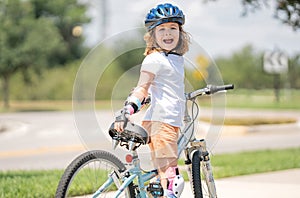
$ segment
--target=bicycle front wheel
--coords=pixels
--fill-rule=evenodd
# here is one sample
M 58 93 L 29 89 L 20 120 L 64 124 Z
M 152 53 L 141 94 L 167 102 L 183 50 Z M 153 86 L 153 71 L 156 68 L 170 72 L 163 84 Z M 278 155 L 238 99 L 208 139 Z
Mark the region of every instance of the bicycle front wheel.
M 126 169 L 124 165 L 117 157 L 112 154 L 108 152 L 99 150 L 89 151 L 82 154 L 74 160 L 72 162 L 66 169 L 61 179 L 57 188 L 56 194 L 55 198 L 76 197 L 90 197 L 94 193 L 106 182 L 107 182 L 110 175 L 114 174 L 114 182 L 101 193 L 98 197 L 114 197 L 113 192 L 117 190 L 118 186 L 122 183 L 121 173 L 125 171 Z M 124 197 L 126 198 L 135 197 L 134 188 L 132 182 L 124 191 L 119 197 Z
M 214 180 L 209 160 L 208 162 L 202 162 L 202 167 L 201 166 L 201 160 L 199 155 L 199 151 L 195 151 L 192 158 L 192 185 L 195 198 L 215 198 L 217 197 L 216 192 Z M 201 169 L 201 167 L 202 168 L 202 172 Z

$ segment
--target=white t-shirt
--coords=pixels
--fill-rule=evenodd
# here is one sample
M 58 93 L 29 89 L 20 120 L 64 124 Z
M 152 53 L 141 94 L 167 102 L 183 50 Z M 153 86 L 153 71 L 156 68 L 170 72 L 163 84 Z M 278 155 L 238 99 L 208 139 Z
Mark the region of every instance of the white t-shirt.
M 155 52 L 145 57 L 140 70 L 152 73 L 156 76 L 155 77 L 149 89 L 149 93 L 151 94 L 151 105 L 147 110 L 144 119 L 146 121 L 158 121 L 169 124 L 173 126 L 181 127 L 185 109 L 184 81 L 184 60 L 182 56 L 171 54 L 166 55 L 165 53 Z

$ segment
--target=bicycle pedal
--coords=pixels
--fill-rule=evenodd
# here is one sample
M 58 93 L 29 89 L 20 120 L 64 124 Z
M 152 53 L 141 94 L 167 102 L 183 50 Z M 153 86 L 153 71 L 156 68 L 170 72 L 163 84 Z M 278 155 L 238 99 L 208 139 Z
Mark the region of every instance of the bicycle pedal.
M 156 197 L 159 196 L 163 196 L 164 192 L 164 191 L 160 183 L 155 182 L 153 183 L 149 183 L 149 187 L 148 185 L 147 190 L 148 191 L 152 194 L 152 196 Z

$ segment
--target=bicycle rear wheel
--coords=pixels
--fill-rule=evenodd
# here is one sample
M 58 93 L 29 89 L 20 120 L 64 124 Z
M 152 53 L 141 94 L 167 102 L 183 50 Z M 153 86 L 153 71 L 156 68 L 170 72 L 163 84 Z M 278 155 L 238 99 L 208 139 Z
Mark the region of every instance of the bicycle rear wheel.
M 192 158 L 192 182 L 193 192 L 195 196 L 195 198 L 216 198 L 215 185 L 212 173 L 210 167 L 206 166 L 209 166 L 209 161 L 206 165 L 204 161 L 203 164 L 205 167 L 203 167 L 203 171 L 201 171 L 201 160 L 199 155 L 199 151 L 195 151 Z
M 90 196 L 97 191 L 100 186 L 108 180 L 109 174 L 114 173 L 117 177 L 117 184 L 114 183 L 107 188 L 99 197 L 114 197 L 112 192 L 117 190 L 117 186 L 122 183 L 121 178 L 121 173 L 125 171 L 126 169 L 124 165 L 117 157 L 112 154 L 108 152 L 99 150 L 85 152 L 77 157 L 66 169 L 61 179 L 57 188 L 56 194 L 55 198 L 76 197 L 85 197 Z M 126 198 L 135 197 L 134 188 L 132 182 L 120 196 Z

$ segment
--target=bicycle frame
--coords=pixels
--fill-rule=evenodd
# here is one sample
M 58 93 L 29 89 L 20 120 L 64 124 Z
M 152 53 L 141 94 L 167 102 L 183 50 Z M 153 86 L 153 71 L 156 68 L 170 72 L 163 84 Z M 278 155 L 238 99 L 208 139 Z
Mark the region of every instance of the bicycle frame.
M 211 168 L 209 154 L 206 147 L 206 143 L 204 139 L 196 140 L 194 132 L 194 123 L 196 119 L 190 117 L 187 106 L 188 101 L 195 102 L 196 97 L 202 95 L 211 94 L 229 89 L 233 89 L 233 85 L 225 85 L 223 86 L 209 86 L 203 89 L 200 89 L 190 93 L 186 94 L 186 102 L 185 106 L 184 125 L 183 131 L 177 141 L 178 147 L 178 157 L 180 156 L 183 150 L 184 150 L 186 160 L 185 160 L 188 170 L 189 180 L 191 181 L 190 171 L 191 169 L 191 159 L 194 154 L 198 152 L 202 165 L 202 169 L 209 192 L 210 198 L 217 198 L 216 190 L 212 170 Z M 98 189 L 92 197 L 97 197 L 103 190 L 113 183 L 117 185 L 118 189 L 115 194 L 115 198 L 117 198 L 126 188 L 132 182 L 136 179 L 138 180 L 138 197 L 143 198 L 147 198 L 147 194 L 144 183 L 148 181 L 158 175 L 158 171 L 155 169 L 148 172 L 144 173 L 140 167 L 140 161 L 136 150 L 130 150 L 133 158 L 132 165 L 133 167 L 127 170 L 123 175 L 124 181 L 120 186 L 116 173 L 111 173 L 108 180 Z M 134 145 L 131 147 L 134 148 Z
M 142 198 L 147 198 L 147 194 L 144 183 L 148 181 L 158 175 L 158 173 L 156 169 L 148 172 L 147 173 L 143 173 L 140 167 L 140 161 L 136 150 L 132 151 L 131 152 L 131 153 L 133 157 L 132 165 L 133 167 L 127 170 L 124 174 L 124 178 L 126 178 L 122 184 L 118 186 L 117 185 L 118 189 L 115 193 L 115 198 L 119 197 L 120 194 L 125 190 L 127 186 L 137 178 L 138 182 L 138 187 L 139 197 Z M 117 175 L 113 172 L 114 173 L 110 173 L 109 178 L 93 195 L 92 197 L 95 198 L 99 195 L 109 186 L 113 183 L 118 184 Z
M 191 157 L 197 150 L 201 152 L 201 158 L 206 162 L 204 173 L 206 180 L 207 184 L 209 187 L 210 194 L 215 195 L 211 197 L 216 197 L 216 191 L 214 185 L 212 185 L 212 180 L 213 178 L 209 160 L 208 153 L 206 150 L 206 144 L 204 139 L 199 140 L 195 139 L 194 132 L 192 125 L 195 120 L 192 120 L 188 112 L 188 109 L 186 108 L 185 116 L 184 120 L 185 124 L 183 131 L 178 139 L 178 157 L 184 149 L 185 153 L 186 162 L 190 161 Z M 123 174 L 125 179 L 121 185 L 118 185 L 118 181 L 117 176 L 114 172 L 109 175 L 109 179 L 96 191 L 92 197 L 96 197 L 101 194 L 104 190 L 106 188 L 113 183 L 117 184 L 118 189 L 115 193 L 115 198 L 119 197 L 121 193 L 125 190 L 128 185 L 136 179 L 137 179 L 139 196 L 141 198 L 147 198 L 147 193 L 145 187 L 145 182 L 146 182 L 158 175 L 158 171 L 155 169 L 147 173 L 143 173 L 140 167 L 140 161 L 136 150 L 132 150 L 131 153 L 133 159 L 132 163 L 133 167 L 129 169 Z M 188 170 L 190 170 L 190 163 L 186 165 L 188 165 Z M 190 143 L 190 146 L 187 145 Z M 129 177 L 125 176 L 128 175 Z
M 210 196 L 210 198 L 216 198 L 217 196 L 212 170 L 210 162 L 209 154 L 206 147 L 206 143 L 204 139 L 199 140 L 195 138 L 194 126 L 193 125 L 195 121 L 195 120 L 191 118 L 188 112 L 187 104 L 188 100 L 194 102 L 196 96 L 189 98 L 189 94 L 194 94 L 192 93 L 198 94 L 197 92 L 201 93 L 198 89 L 197 91 L 186 94 L 186 104 L 184 120 L 185 125 L 183 131 L 183 132 L 180 136 L 177 143 L 178 145 L 178 155 L 179 157 L 184 149 L 185 157 L 185 164 L 187 165 L 187 169 L 189 178 L 189 181 L 191 181 L 191 160 L 192 156 L 197 152 L 195 151 L 199 151 L 199 156 L 202 162 L 202 172 L 203 172 Z

